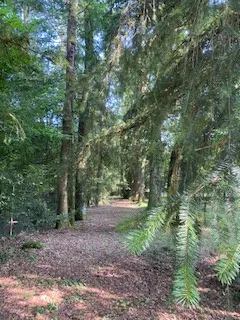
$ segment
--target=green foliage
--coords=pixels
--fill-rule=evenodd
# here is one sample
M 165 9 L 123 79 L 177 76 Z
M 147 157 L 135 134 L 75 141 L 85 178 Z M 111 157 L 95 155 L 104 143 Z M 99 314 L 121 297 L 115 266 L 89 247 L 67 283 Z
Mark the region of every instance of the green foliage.
M 2 251 L 1 250 L 0 257 L 0 263 L 3 264 L 7 262 L 12 258 L 15 256 L 15 248 L 13 247 L 9 247 L 11 248 L 6 249 Z
M 230 247 L 225 249 L 225 254 L 217 263 L 216 267 L 217 275 L 219 279 L 223 285 L 231 285 L 235 279 L 237 279 L 238 276 L 240 272 L 240 245 L 238 245 L 234 248 L 235 247 Z
M 208 239 L 214 241 L 214 245 L 216 252 L 222 252 L 223 256 L 218 262 L 216 268 L 219 280 L 224 284 L 229 285 L 236 279 L 239 274 L 239 238 L 240 232 L 239 209 L 239 194 L 238 169 L 226 160 L 213 172 L 198 178 L 188 191 L 181 196 L 170 198 L 171 204 L 174 198 L 177 202 L 179 209 L 178 217 L 179 221 L 176 237 L 176 269 L 173 290 L 173 294 L 176 302 L 184 306 L 195 307 L 199 306 L 199 294 L 197 288 L 197 279 L 195 270 L 199 255 L 199 246 L 205 242 L 200 241 L 200 236 L 203 240 L 205 235 L 201 231 L 203 227 L 208 227 L 211 231 L 212 235 Z M 150 214 L 145 221 L 141 221 L 141 225 L 135 230 L 131 231 L 127 239 L 127 244 L 130 251 L 135 254 L 139 254 L 148 247 L 153 240 L 157 236 L 156 231 L 163 228 L 166 222 L 169 228 L 168 221 L 160 214 L 161 219 L 159 221 L 159 214 L 165 209 L 158 209 L 153 216 Z M 205 213 L 202 212 L 206 196 L 208 197 L 209 205 L 205 207 Z
M 133 302 L 126 300 L 121 299 L 117 301 L 116 302 L 116 306 L 120 308 L 124 308 L 122 309 L 128 308 L 132 306 L 133 306 Z
M 124 233 L 142 226 L 148 217 L 148 212 L 144 211 L 146 210 L 141 210 L 140 214 L 139 212 L 135 214 L 133 213 L 127 217 L 120 221 L 116 227 L 116 231 L 122 233 Z
M 0 167 L 0 187 L 2 191 L 0 198 L 0 207 L 3 213 L 1 216 L 2 223 L 9 221 L 11 216 L 18 221 L 19 226 L 23 229 L 28 229 L 53 226 L 56 220 L 56 215 L 50 210 L 45 193 L 48 190 L 49 186 L 43 179 L 47 169 L 36 166 L 30 166 L 20 173 L 16 172 L 15 169 L 2 163 L 2 167 Z
M 45 306 L 37 306 L 34 308 L 34 312 L 36 315 L 39 314 L 51 313 L 52 314 L 56 313 L 58 310 L 58 305 L 56 304 L 50 303 Z
M 85 286 L 85 285 L 81 280 L 77 279 L 64 279 L 60 281 L 60 285 L 63 286 L 67 287 L 80 286 Z
M 154 6 L 155 1 L 94 1 L 80 1 L 76 58 L 76 82 L 73 87 L 75 99 L 72 110 L 74 117 L 73 149 L 78 153 L 79 179 L 85 203 L 101 203 L 116 186 L 125 183 L 133 189 L 134 183 L 144 185 L 148 190 L 155 174 L 153 185 L 161 179 L 162 188 L 157 195 L 166 190 L 171 170 L 175 169 L 175 194 L 167 196 L 167 203 L 152 211 L 131 217 L 120 223 L 117 230 L 121 232 L 131 230 L 125 242 L 132 253 L 141 254 L 162 231 L 170 227 L 173 235 L 177 234 L 175 251 L 177 260 L 174 288 L 174 295 L 177 302 L 184 305 L 197 306 L 199 299 L 195 269 L 199 246 L 210 239 L 214 245 L 214 252 L 223 254 L 216 267 L 219 280 L 225 285 L 231 285 L 239 273 L 240 206 L 239 195 L 240 133 L 239 92 L 239 63 L 240 59 L 239 42 L 239 1 L 165 1 Z M 0 220 L 4 226 L 12 217 L 26 228 L 53 227 L 58 217 L 64 220 L 64 216 L 55 216 L 57 197 L 56 186 L 61 170 L 59 163 L 63 105 L 65 88 L 65 38 L 67 6 L 61 1 L 17 1 L 7 0 L 0 5 L 0 100 Z M 181 158 L 175 167 L 171 162 L 171 153 L 175 148 L 181 151 Z M 7 261 L 11 254 L 6 250 L 0 260 Z M 79 135 L 77 127 L 82 120 L 84 124 Z M 157 128 L 155 137 L 150 132 L 154 124 Z M 22 20 L 22 14 L 27 7 L 28 15 Z M 204 238 L 203 230 L 207 230 L 209 238 Z M 226 164 L 219 166 L 223 159 L 227 159 Z
M 74 294 L 70 296 L 65 298 L 66 303 L 74 303 L 80 301 L 81 301 L 81 296 L 78 295 L 78 294 Z
M 58 305 L 56 304 L 50 303 L 52 304 L 48 304 L 46 307 L 47 310 L 51 313 L 56 313 L 58 310 Z
M 78 279 L 59 279 L 43 278 L 39 278 L 37 279 L 36 280 L 36 285 L 40 287 L 48 288 L 57 287 L 55 286 L 70 287 L 81 287 L 86 285 L 80 280 Z M 25 278 L 21 279 L 24 280 L 24 279 Z
M 37 316 L 37 314 L 44 314 L 46 312 L 46 308 L 42 306 L 37 306 L 34 308 L 34 312 Z
M 37 279 L 37 286 L 47 288 L 52 288 L 56 286 L 57 282 L 53 279 Z
M 44 247 L 43 243 L 42 243 L 38 241 L 31 241 L 23 243 L 21 248 L 25 250 L 30 249 L 43 249 Z
M 183 306 L 191 307 L 195 307 L 199 306 L 199 294 L 197 290 L 197 281 L 192 266 L 187 264 L 185 264 L 181 265 L 177 270 L 175 277 L 174 287 L 173 294 L 175 298 L 177 303 L 181 304 Z
M 24 65 L 28 63 L 30 59 L 25 49 L 28 44 L 27 31 L 29 30 L 27 26 L 26 27 L 16 13 L 14 13 L 11 6 L 5 4 L 0 6 L 0 22 L 1 26 L 0 35 L 0 67 L 1 71 L 0 78 L 0 90 L 5 87 L 8 80 L 8 76 L 12 75 L 22 69 Z
M 209 221 L 212 228 L 212 232 L 219 237 L 215 243 L 218 247 L 217 252 L 221 250 L 225 253 L 225 257 L 218 262 L 216 268 L 219 278 L 222 283 L 229 284 L 236 278 L 239 272 L 239 246 L 238 244 L 240 223 L 234 219 L 234 207 L 237 203 L 236 199 L 239 198 L 237 189 L 239 188 L 234 170 L 227 160 L 217 168 L 215 172 L 206 177 L 198 187 L 194 188 L 185 196 L 183 196 L 180 208 L 180 225 L 178 229 L 177 240 L 177 269 L 175 277 L 174 288 L 173 293 L 175 297 L 176 301 L 184 305 L 197 306 L 199 302 L 199 295 L 197 289 L 197 279 L 194 271 L 198 255 L 198 250 L 199 240 L 198 231 L 199 227 L 196 223 L 199 216 L 200 198 L 208 192 L 208 196 L 213 196 L 212 200 L 217 210 L 213 212 L 210 207 L 205 214 L 209 214 Z M 222 193 L 228 196 L 223 201 Z M 207 221 L 201 221 L 202 226 Z M 232 246 L 226 247 L 227 242 Z M 231 219 L 229 219 L 229 214 L 231 214 Z
M 195 228 L 195 221 L 196 213 L 193 208 L 187 195 L 183 200 L 180 208 L 180 212 L 179 216 L 180 220 L 180 225 L 178 229 L 177 238 L 177 246 L 176 250 L 177 260 L 177 269 L 175 277 L 173 293 L 177 303 L 184 305 L 191 306 L 195 307 L 198 306 L 199 300 L 199 294 L 197 290 L 197 280 L 195 274 L 195 268 L 197 257 L 198 241 L 198 237 Z
M 130 232 L 127 236 L 126 241 L 126 245 L 129 250 L 134 254 L 140 255 L 138 254 L 140 254 L 149 247 L 154 238 L 156 233 L 163 227 L 165 220 L 165 215 L 162 209 L 163 208 L 155 208 L 149 212 L 148 216 L 144 225 L 144 226 Z

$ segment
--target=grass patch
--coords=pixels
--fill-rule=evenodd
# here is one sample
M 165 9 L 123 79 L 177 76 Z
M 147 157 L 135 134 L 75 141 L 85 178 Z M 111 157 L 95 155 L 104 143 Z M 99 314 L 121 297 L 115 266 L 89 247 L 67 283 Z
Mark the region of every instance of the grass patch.
M 130 301 L 121 299 L 117 301 L 116 300 L 115 304 L 117 307 L 122 308 L 127 308 L 133 306 L 133 303 Z
M 88 297 L 84 296 L 81 296 L 76 293 L 72 294 L 72 295 L 65 298 L 65 302 L 68 303 L 72 303 L 82 301 L 88 301 Z
M 85 286 L 85 285 L 81 280 L 77 279 L 64 279 L 60 281 L 59 285 L 67 287 L 80 286 Z
M 66 279 L 56 278 L 58 279 L 50 278 L 29 278 L 21 274 L 17 276 L 18 280 L 22 283 L 30 285 L 35 286 L 42 288 L 50 288 L 50 289 L 58 286 L 61 287 L 74 287 L 85 286 L 85 285 L 81 280 L 77 279 Z
M 142 201 L 138 203 L 138 207 L 141 208 L 145 208 L 145 210 L 148 206 L 148 201 Z
M 50 303 L 45 306 L 37 306 L 34 308 L 34 312 L 36 315 L 39 314 L 51 313 L 52 314 L 56 313 L 58 310 L 58 305 L 53 303 Z
M 23 243 L 22 247 L 20 247 L 24 250 L 31 249 L 43 249 L 44 246 L 43 243 L 42 243 L 38 241 L 31 241 Z
M 32 296 L 32 294 L 26 293 L 25 295 L 24 293 L 23 299 L 25 300 L 29 300 Z
M 39 287 L 48 288 L 52 288 L 56 286 L 57 284 L 57 282 L 53 279 L 37 279 L 36 281 L 36 285 Z

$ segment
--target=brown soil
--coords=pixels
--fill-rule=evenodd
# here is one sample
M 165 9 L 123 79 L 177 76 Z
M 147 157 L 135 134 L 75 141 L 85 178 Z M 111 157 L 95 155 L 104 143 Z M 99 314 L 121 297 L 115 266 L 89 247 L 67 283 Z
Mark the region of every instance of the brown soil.
M 127 201 L 118 201 L 109 206 L 88 209 L 88 221 L 76 223 L 76 228 L 69 230 L 53 230 L 32 235 L 22 235 L 12 239 L 0 239 L 0 253 L 7 252 L 6 261 L 0 261 L 0 320 L 27 319 L 44 320 L 48 319 L 59 320 L 71 319 L 96 320 L 104 319 L 139 320 L 169 319 L 173 320 L 240 319 L 240 311 L 239 304 L 233 308 L 226 307 L 227 303 L 226 292 L 218 283 L 213 270 L 213 258 L 205 259 L 198 267 L 199 279 L 199 291 L 201 295 L 201 308 L 194 310 L 186 310 L 172 304 L 171 295 L 171 290 L 173 274 L 173 260 L 169 254 L 161 253 L 156 262 L 147 256 L 135 257 L 128 253 L 121 242 L 121 236 L 115 232 L 115 226 L 122 218 L 136 211 L 137 207 Z M 44 243 L 44 250 L 33 249 L 23 252 L 20 245 L 27 240 L 40 241 Z

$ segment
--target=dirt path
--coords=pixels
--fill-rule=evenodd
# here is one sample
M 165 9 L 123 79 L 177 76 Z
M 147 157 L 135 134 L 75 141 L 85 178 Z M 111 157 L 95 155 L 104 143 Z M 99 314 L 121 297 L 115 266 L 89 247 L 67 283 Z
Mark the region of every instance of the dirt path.
M 212 270 L 211 261 L 207 261 L 199 266 L 199 272 L 200 278 L 199 287 L 202 297 L 203 308 L 193 311 L 188 311 L 172 305 L 170 296 L 173 271 L 171 257 L 163 253 L 157 264 L 145 257 L 134 257 L 125 250 L 120 237 L 115 231 L 116 224 L 124 217 L 136 211 L 137 207 L 126 201 L 118 201 L 109 206 L 89 209 L 89 221 L 78 222 L 76 228 L 71 230 L 52 230 L 43 234 L 26 235 L 10 240 L 1 240 L 0 248 L 8 253 L 9 259 L 0 265 L 0 320 L 25 319 L 30 319 L 44 320 L 48 319 L 61 320 L 69 319 L 96 320 L 108 320 L 112 319 L 133 320 L 173 319 L 178 320 L 191 319 L 224 319 L 228 316 L 232 319 L 240 319 L 240 314 L 235 310 L 226 311 L 224 304 L 226 300 L 223 289 L 218 284 Z M 44 243 L 44 250 L 32 250 L 23 254 L 20 248 L 25 239 L 33 239 Z

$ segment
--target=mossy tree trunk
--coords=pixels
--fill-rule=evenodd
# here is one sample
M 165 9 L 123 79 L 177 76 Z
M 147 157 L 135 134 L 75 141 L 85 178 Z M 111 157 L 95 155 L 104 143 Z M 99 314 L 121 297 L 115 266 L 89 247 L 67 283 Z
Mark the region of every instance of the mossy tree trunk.
M 150 131 L 150 138 L 151 144 L 149 154 L 149 192 L 148 209 L 150 209 L 158 206 L 161 202 L 162 185 L 163 185 L 162 181 L 163 175 L 162 171 L 163 159 L 163 146 L 161 140 L 161 132 L 160 127 L 157 123 L 152 123 Z
M 180 182 L 181 176 L 181 169 L 183 157 L 182 148 L 178 146 L 175 146 L 172 151 L 171 154 L 169 166 L 168 177 L 167 191 L 169 197 L 172 196 L 176 195 L 179 191 Z
M 146 160 L 144 159 L 138 159 L 140 160 L 135 159 L 135 164 L 134 162 L 133 167 L 128 179 L 131 190 L 130 196 L 131 195 L 130 199 L 133 201 L 141 202 L 144 198 L 145 184 L 145 164 Z
M 63 109 L 62 130 L 63 136 L 61 144 L 60 159 L 60 167 L 58 193 L 58 203 L 57 214 L 62 216 L 57 221 L 56 228 L 60 228 L 69 225 L 69 198 L 73 201 L 74 194 L 70 194 L 68 189 L 71 182 L 69 178 L 70 176 L 72 181 L 73 172 L 71 172 L 69 168 L 72 164 L 73 154 L 73 107 L 75 95 L 75 66 L 76 44 L 77 18 L 78 4 L 78 0 L 70 0 L 68 6 L 69 5 L 67 31 L 67 57 L 66 80 L 65 99 Z
M 89 6 L 85 9 L 84 16 L 84 35 L 85 47 L 84 70 L 84 76 L 88 75 L 92 72 L 94 67 L 96 63 L 96 57 L 94 49 L 94 30 L 93 21 L 91 15 L 91 6 Z M 89 95 L 89 90 L 90 84 L 84 86 L 82 98 L 79 102 L 78 128 L 78 144 L 81 145 L 86 137 L 90 128 L 89 127 L 88 123 L 91 106 L 91 103 Z M 77 168 L 76 177 L 76 183 L 75 187 L 76 192 L 75 213 L 75 220 L 83 220 L 83 214 L 82 209 L 87 202 L 86 195 L 86 191 L 84 187 L 85 164 L 83 163 Z

